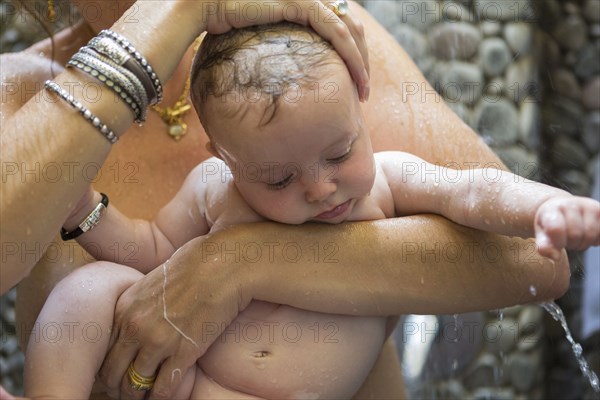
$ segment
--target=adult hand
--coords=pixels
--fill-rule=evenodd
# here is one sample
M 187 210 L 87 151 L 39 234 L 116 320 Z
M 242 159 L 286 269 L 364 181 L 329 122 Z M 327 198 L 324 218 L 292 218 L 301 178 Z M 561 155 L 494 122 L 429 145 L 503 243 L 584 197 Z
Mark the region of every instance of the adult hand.
M 305 25 L 310 25 L 317 33 L 330 42 L 346 63 L 353 79 L 358 86 L 359 98 L 364 101 L 368 99 L 369 91 L 368 52 L 362 23 L 353 15 L 352 10 L 345 15 L 339 16 L 326 6 L 333 0 L 304 0 L 300 1 L 294 0 L 265 1 L 247 0 L 206 0 L 201 2 L 203 23 L 209 33 L 217 34 L 226 32 L 233 28 L 239 28 L 254 25 L 278 22 L 284 20 Z
M 116 306 L 113 335 L 116 339 L 105 360 L 99 375 L 108 386 L 110 396 L 118 398 L 144 398 L 145 392 L 132 389 L 126 372 L 131 362 L 140 375 L 148 377 L 158 374 L 150 394 L 151 399 L 170 399 L 189 368 L 201 357 L 219 335 L 251 300 L 244 297 L 238 284 L 241 280 L 235 271 L 243 271 L 239 264 L 230 266 L 222 262 L 221 258 L 212 263 L 214 256 L 206 258 L 207 248 L 217 245 L 207 235 L 193 240 L 183 246 L 163 265 L 158 267 L 123 293 Z

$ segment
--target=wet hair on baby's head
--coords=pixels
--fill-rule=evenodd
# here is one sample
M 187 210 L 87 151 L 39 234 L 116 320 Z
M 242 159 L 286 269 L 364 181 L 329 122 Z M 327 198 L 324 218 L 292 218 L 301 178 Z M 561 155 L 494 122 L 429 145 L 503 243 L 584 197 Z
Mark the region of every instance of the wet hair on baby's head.
M 265 110 L 261 125 L 266 125 L 275 115 L 278 105 L 287 98 L 297 98 L 298 91 L 312 84 L 318 84 L 318 80 L 324 77 L 318 75 L 320 66 L 341 60 L 331 45 L 310 28 L 292 23 L 279 23 L 232 30 L 224 34 L 216 35 L 206 35 L 194 60 L 191 73 L 191 93 L 192 101 L 205 128 L 208 132 L 204 107 L 208 99 L 219 101 L 224 107 L 219 107 L 220 117 L 231 118 L 251 104 L 258 104 Z

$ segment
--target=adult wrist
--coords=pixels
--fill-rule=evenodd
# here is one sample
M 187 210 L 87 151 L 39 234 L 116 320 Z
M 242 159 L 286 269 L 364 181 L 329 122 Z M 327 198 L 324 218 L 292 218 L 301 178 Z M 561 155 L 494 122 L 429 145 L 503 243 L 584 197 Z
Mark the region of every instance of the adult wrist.
M 199 1 L 179 0 L 159 2 L 152 0 L 139 0 L 135 3 L 136 13 L 126 12 L 110 29 L 123 36 L 143 55 L 153 67 L 160 80 L 166 83 L 185 52 L 193 42 L 207 27 L 202 18 L 198 18 L 197 14 L 210 7 L 203 3 L 216 3 L 212 1 Z M 137 23 L 131 23 L 133 18 Z

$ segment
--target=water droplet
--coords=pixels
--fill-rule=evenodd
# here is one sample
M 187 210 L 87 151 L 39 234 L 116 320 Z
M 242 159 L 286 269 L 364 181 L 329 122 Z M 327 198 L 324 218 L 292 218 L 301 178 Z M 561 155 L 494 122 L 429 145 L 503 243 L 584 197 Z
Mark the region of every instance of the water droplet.
M 530 284 L 529 291 L 533 296 L 536 296 L 537 294 L 537 290 L 535 286 L 531 285 Z

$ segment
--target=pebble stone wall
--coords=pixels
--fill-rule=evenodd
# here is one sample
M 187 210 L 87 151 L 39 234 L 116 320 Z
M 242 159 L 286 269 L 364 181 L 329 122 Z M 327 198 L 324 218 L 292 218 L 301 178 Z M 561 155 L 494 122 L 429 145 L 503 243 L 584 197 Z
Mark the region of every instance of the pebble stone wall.
M 598 173 L 598 154 L 600 147 L 600 0 L 559 1 L 555 0 L 367 0 L 362 3 L 398 40 L 453 110 L 487 142 L 514 173 L 564 188 L 575 194 L 588 196 L 594 175 Z M 569 399 L 596 398 L 579 371 L 571 350 L 560 327 L 536 304 L 496 311 L 449 317 L 438 317 L 439 330 L 436 342 L 420 380 L 410 387 L 413 398 L 462 399 Z M 581 262 L 578 254 L 570 254 L 573 271 L 572 287 L 560 303 L 565 310 L 576 340 L 580 341 Z M 457 323 L 463 334 L 469 331 L 464 327 L 473 327 L 480 337 L 472 340 L 458 339 L 450 331 Z
M 588 194 L 600 146 L 600 0 L 366 0 L 361 3 L 381 22 L 406 50 L 452 109 L 494 149 L 507 166 L 517 174 L 567 188 L 577 194 Z M 438 344 L 439 351 L 433 353 L 419 384 L 410 386 L 412 398 L 463 399 L 572 399 L 593 398 L 578 370 L 563 335 L 537 305 L 456 316 L 439 316 L 440 326 L 473 326 L 477 334 L 472 340 Z M 13 393 L 21 393 L 23 356 L 14 337 L 14 290 L 0 298 L 0 384 Z M 8 0 L 0 0 L 0 51 L 18 51 L 39 37 L 40 32 L 19 24 L 19 19 L 11 17 L 12 5 Z M 578 330 L 581 274 L 575 269 L 572 287 L 561 304 L 569 316 L 569 322 L 578 340 Z M 572 256 L 572 265 L 581 265 L 576 254 Z

